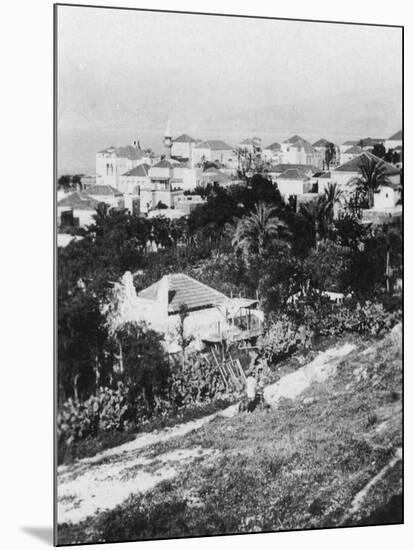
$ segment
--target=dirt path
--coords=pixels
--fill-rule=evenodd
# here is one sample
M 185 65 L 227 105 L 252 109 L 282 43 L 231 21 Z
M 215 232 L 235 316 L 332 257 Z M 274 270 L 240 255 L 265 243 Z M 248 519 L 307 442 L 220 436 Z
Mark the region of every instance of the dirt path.
M 173 479 L 185 466 L 198 459 L 207 460 L 215 458 L 215 452 L 199 448 L 177 450 L 149 458 L 148 451 L 151 446 L 175 438 L 180 438 L 193 431 L 198 429 L 218 416 L 231 417 L 238 413 L 238 403 L 226 409 L 200 419 L 157 432 L 139 435 L 132 441 L 69 465 L 63 465 L 58 468 L 58 523 L 69 522 L 76 523 L 101 510 L 113 508 L 122 503 L 131 493 L 146 492 L 165 479 Z M 299 395 L 314 381 L 321 382 L 334 373 L 337 365 L 342 358 L 352 352 L 357 347 L 348 343 L 341 347 L 331 349 L 319 354 L 311 363 L 282 378 L 276 383 L 265 388 L 265 397 L 272 406 L 276 406 L 279 399 L 284 397 L 293 399 Z
M 238 403 L 208 416 L 157 432 L 139 435 L 132 441 L 81 460 L 69 465 L 58 466 L 58 523 L 69 522 L 77 523 L 100 510 L 111 509 L 122 503 L 130 494 L 149 490 L 162 481 L 176 476 L 181 469 L 194 460 L 209 456 L 214 453 L 198 448 L 179 450 L 150 458 L 145 456 L 151 446 L 178 437 L 182 437 L 191 432 L 199 429 L 205 424 L 217 417 L 231 417 L 238 413 Z
M 279 400 L 282 398 L 294 399 L 313 383 L 317 382 L 321 383 L 334 374 L 337 366 L 341 359 L 342 359 L 357 348 L 354 344 L 348 343 L 338 348 L 332 348 L 318 354 L 312 362 L 297 370 L 283 377 L 277 382 L 268 386 L 264 390 L 264 397 L 267 403 L 273 407 L 277 406 Z

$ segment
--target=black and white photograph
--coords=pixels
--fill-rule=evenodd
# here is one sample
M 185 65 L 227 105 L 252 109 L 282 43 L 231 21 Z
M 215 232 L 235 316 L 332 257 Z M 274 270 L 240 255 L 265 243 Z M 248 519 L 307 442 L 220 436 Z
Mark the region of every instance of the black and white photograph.
M 54 8 L 54 102 L 55 374 L 55 545 L 70 545 L 265 533 L 294 531 L 403 524 L 404 519 L 403 456 L 403 232 L 404 208 L 403 25 L 352 22 L 352 10 L 348 22 L 287 18 L 270 17 L 56 4 Z

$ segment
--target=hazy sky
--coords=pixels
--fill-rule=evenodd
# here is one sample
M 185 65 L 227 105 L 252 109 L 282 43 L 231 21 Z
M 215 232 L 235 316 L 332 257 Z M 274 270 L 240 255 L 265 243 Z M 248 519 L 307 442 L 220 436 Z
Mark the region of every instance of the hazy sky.
M 106 146 L 124 144 L 139 136 L 143 145 L 160 150 L 162 135 L 167 118 L 171 119 L 173 135 L 186 132 L 201 138 L 215 137 L 229 140 L 252 130 L 251 126 L 243 126 L 243 113 L 265 113 L 268 106 L 287 106 L 284 114 L 309 109 L 322 111 L 326 98 L 346 103 L 349 111 L 349 103 L 371 94 L 382 98 L 397 95 L 401 87 L 401 29 L 331 24 L 252 19 L 70 7 L 60 7 L 58 14 L 58 94 L 59 168 L 68 170 L 93 169 L 95 151 Z M 281 139 L 280 133 L 290 124 L 286 114 L 282 124 L 266 125 L 265 132 L 269 138 Z M 332 134 L 347 136 L 352 133 L 351 128 L 334 128 L 329 127 Z M 372 130 L 387 132 L 394 128 L 395 121 L 390 121 L 389 126 L 383 128 L 384 123 L 374 125 Z M 292 130 L 299 131 L 301 118 L 292 116 Z M 329 128 L 314 128 L 315 136 Z

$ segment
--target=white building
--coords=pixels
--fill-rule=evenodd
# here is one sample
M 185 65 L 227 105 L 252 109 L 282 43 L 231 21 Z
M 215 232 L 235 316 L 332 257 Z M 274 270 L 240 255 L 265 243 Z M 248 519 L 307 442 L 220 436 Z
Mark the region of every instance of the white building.
M 157 207 L 159 203 L 163 204 L 169 208 L 175 208 L 176 202 L 178 197 L 183 195 L 182 182 L 174 178 L 174 166 L 180 166 L 178 162 L 172 159 L 164 159 L 149 168 L 149 181 L 140 187 L 140 207 L 142 212 L 146 212 Z
M 199 195 L 184 195 L 177 198 L 176 209 L 186 214 L 186 215 L 190 214 L 193 210 L 199 206 L 206 204 L 207 200 Z
M 124 207 L 123 193 L 118 190 L 110 185 L 106 184 L 97 184 L 87 189 L 87 195 L 92 198 L 99 202 L 103 202 L 112 207 Z
M 334 143 L 329 141 L 324 138 L 322 138 L 312 144 L 313 147 L 318 154 L 323 168 L 330 168 L 330 167 L 339 165 L 340 161 L 340 148 Z M 328 148 L 333 148 L 333 157 L 329 163 L 329 167 L 326 164 L 326 153 Z
M 354 145 L 348 149 L 343 152 L 340 156 L 340 160 L 341 164 L 344 164 L 352 160 L 363 152 L 363 150 L 360 146 L 356 145 Z
M 371 152 L 373 149 L 375 145 L 384 144 L 385 140 L 382 138 L 373 138 L 367 137 L 369 138 L 364 138 L 359 141 L 358 143 L 362 148 L 365 151 Z
M 255 137 L 251 138 L 249 138 L 241 140 L 236 146 L 236 149 L 240 150 L 240 151 L 248 153 L 252 155 L 255 155 L 260 154 L 261 150 L 261 145 L 262 141 L 261 138 Z
M 283 163 L 309 165 L 314 165 L 322 168 L 322 163 L 323 159 L 319 153 L 314 149 L 310 142 L 297 135 L 295 135 L 281 143 L 281 162 Z
M 257 337 L 262 333 L 264 314 L 258 307 L 258 301 L 239 298 L 235 299 L 229 298 L 222 293 L 182 273 L 166 275 L 156 283 L 136 294 L 131 274 L 126 272 L 121 283 L 125 288 L 124 295 L 128 297 L 126 303 L 121 306 L 122 314 L 121 321 L 145 322 L 149 327 L 165 335 L 165 346 L 168 352 L 173 353 L 181 351 L 179 343 L 180 307 L 185 306 L 188 314 L 184 321 L 184 330 L 187 337 L 193 336 L 194 340 L 190 346 L 196 349 L 202 349 L 205 345 L 244 340 Z
M 290 168 L 272 177 L 272 182 L 276 184 L 279 191 L 284 199 L 287 200 L 289 196 L 299 196 L 311 193 L 317 193 L 317 182 L 310 177 L 303 171 L 297 168 Z
M 183 134 L 173 140 L 172 143 L 171 154 L 173 157 L 177 157 L 181 159 L 192 159 L 192 151 L 194 146 L 198 144 L 202 140 L 197 140 L 186 134 Z
M 145 163 L 137 166 L 123 174 L 120 178 L 119 183 L 118 189 L 122 192 L 126 194 L 139 195 L 139 191 L 141 187 L 149 184 L 150 180 L 149 172 L 150 168 L 150 165 Z
M 382 163 L 385 167 L 385 175 L 390 182 L 397 185 L 401 183 L 401 171 L 395 166 L 383 160 L 369 152 L 364 151 L 364 152 L 360 154 L 351 160 L 331 170 L 331 182 L 338 184 L 343 191 L 351 191 L 349 184 L 352 180 L 361 176 L 361 167 L 369 160 L 373 160 L 376 162 Z
M 231 185 L 233 182 L 232 178 L 222 170 L 218 169 L 214 167 L 209 167 L 201 173 L 200 180 L 201 178 L 201 186 L 205 187 L 209 184 L 213 185 L 217 184 L 225 187 Z
M 358 141 L 354 140 L 347 140 L 339 146 L 340 154 L 341 156 L 347 150 L 354 146 L 358 145 Z
M 381 186 L 374 194 L 374 204 L 372 208 L 364 210 L 362 219 L 363 223 L 367 223 L 379 225 L 391 223 L 402 218 L 402 186 L 398 184 L 388 183 Z
M 298 170 L 306 176 L 311 177 L 316 173 L 320 173 L 320 169 L 316 166 L 310 165 L 297 164 L 293 164 L 279 163 L 280 164 L 275 164 L 265 169 L 265 172 L 272 181 L 276 181 L 278 176 L 284 172 L 291 170 Z
M 204 162 L 212 162 L 224 165 L 234 162 L 234 157 L 238 158 L 234 153 L 233 148 L 221 140 L 207 140 L 194 146 L 192 150 L 192 164 L 193 166 L 201 164 Z
M 139 142 L 134 142 L 134 144 L 123 147 L 116 147 L 112 146 L 96 153 L 96 171 L 97 183 L 109 184 L 118 189 L 121 180 L 121 176 L 134 168 L 140 164 L 146 163 L 151 165 L 154 161 L 154 157 L 140 148 Z
M 376 193 L 374 193 L 374 209 L 394 208 L 401 201 L 402 197 L 401 190 L 402 190 L 401 185 L 395 184 L 391 184 L 382 185 Z
M 263 161 L 271 163 L 277 164 L 281 162 L 281 147 L 280 143 L 274 142 L 262 150 L 262 157 Z
M 72 225 L 76 225 L 83 227 L 94 223 L 94 218 L 92 217 L 96 214 L 96 210 L 99 204 L 99 201 L 87 195 L 86 192 L 75 192 L 58 201 L 57 205 L 58 225 L 62 225 L 63 220 L 62 215 L 67 219 L 72 218 Z

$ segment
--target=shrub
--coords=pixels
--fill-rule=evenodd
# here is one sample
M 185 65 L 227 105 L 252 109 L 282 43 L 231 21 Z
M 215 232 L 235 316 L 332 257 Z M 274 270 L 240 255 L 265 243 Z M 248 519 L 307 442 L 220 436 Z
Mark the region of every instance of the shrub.
M 346 333 L 355 333 L 376 336 L 382 335 L 400 321 L 402 314 L 401 309 L 387 309 L 380 303 L 374 303 L 366 300 L 362 305 L 358 302 L 354 303 L 350 299 L 342 305 L 337 305 L 324 296 L 314 292 L 310 293 L 304 296 L 299 296 L 295 302 L 288 310 L 289 317 L 297 322 L 300 318 L 305 325 L 317 335 L 325 336 L 329 335 L 336 336 Z
M 127 426 L 128 403 L 125 389 L 123 385 L 119 384 L 116 390 L 105 387 L 99 388 L 97 394 L 90 396 L 86 401 L 79 401 L 69 398 L 61 407 L 58 414 L 57 424 L 58 442 L 69 445 L 88 436 L 94 436 L 100 431 L 123 431 Z
M 307 348 L 311 346 L 312 330 L 302 325 L 299 326 L 286 315 L 282 315 L 277 321 L 271 323 L 264 338 L 263 347 L 266 354 L 270 362 L 275 363 L 280 361 L 289 356 L 301 348 Z

